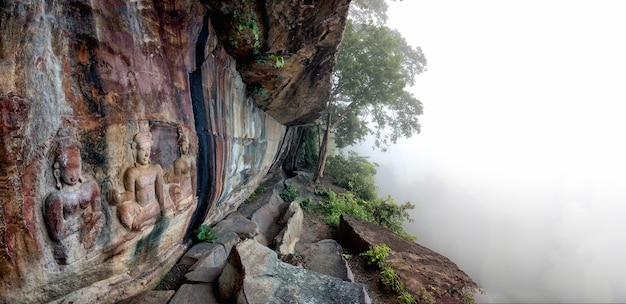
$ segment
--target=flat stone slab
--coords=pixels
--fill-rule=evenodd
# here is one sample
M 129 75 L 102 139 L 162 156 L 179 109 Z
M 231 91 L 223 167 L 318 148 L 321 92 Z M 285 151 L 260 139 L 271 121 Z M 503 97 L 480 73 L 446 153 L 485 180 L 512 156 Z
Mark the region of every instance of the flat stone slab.
M 219 244 L 203 242 L 196 244 L 187 251 L 179 263 L 188 265 L 192 265 L 202 258 L 214 251 L 216 246 L 220 246 Z
M 240 238 L 252 238 L 258 234 L 259 234 L 259 228 L 256 222 L 249 220 L 238 212 L 234 212 L 229 215 L 213 227 L 215 235 L 219 238 L 221 236 L 229 232 L 233 232 L 237 234 Z
M 339 278 L 343 280 L 352 282 L 354 281 L 354 277 L 347 263 L 342 255 L 342 247 L 334 240 L 327 239 L 316 242 L 307 247 L 304 251 L 300 253 L 303 258 L 307 268 L 314 271 Z
M 185 277 L 188 281 L 196 283 L 209 283 L 216 282 L 222 272 L 222 268 L 214 267 L 201 267 L 187 273 Z
M 214 293 L 213 288 L 211 284 L 183 284 L 179 289 L 169 303 L 176 304 L 194 304 L 199 303 L 208 304 L 219 303 Z
M 193 271 L 200 268 L 210 268 L 214 267 L 218 268 L 222 268 L 227 259 L 227 253 L 224 246 L 221 244 L 209 243 L 213 246 L 206 246 L 206 250 L 204 252 L 204 256 L 199 259 L 193 266 L 191 266 L 190 270 Z

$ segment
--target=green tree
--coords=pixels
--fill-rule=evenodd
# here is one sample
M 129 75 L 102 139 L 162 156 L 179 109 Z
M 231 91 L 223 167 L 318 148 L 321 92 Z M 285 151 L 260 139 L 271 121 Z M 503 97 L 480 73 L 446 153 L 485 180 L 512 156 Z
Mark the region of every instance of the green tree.
M 352 192 L 360 199 L 369 201 L 377 198 L 377 188 L 374 177 L 376 173 L 378 164 L 369 162 L 365 157 L 359 156 L 354 151 L 349 151 L 347 156 L 342 153 L 328 157 L 327 166 L 326 170 L 328 175 L 332 180 L 334 184 Z
M 395 143 L 399 137 L 408 137 L 421 131 L 417 116 L 423 114 L 422 103 L 404 88 L 414 84 L 415 76 L 426 70 L 426 59 L 421 49 L 411 47 L 399 32 L 371 22 L 365 23 L 356 23 L 348 20 L 345 33 L 333 75 L 333 84 L 328 107 L 325 116 L 325 132 L 320 148 L 319 161 L 315 179 L 317 180 L 323 176 L 327 155 L 330 133 L 334 131 L 336 143 L 339 148 L 353 144 L 364 139 L 366 134 L 375 134 L 375 147 L 385 150 L 390 143 Z

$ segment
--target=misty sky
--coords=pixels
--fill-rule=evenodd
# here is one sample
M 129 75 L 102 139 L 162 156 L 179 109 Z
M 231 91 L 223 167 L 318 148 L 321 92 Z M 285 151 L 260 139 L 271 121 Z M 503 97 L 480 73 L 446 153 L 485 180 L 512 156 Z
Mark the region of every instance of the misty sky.
M 407 0 L 390 3 L 388 26 L 398 29 L 412 46 L 421 46 L 428 60 L 428 71 L 418 77 L 412 92 L 424 103 L 425 113 L 420 118 L 422 133 L 398 144 L 385 153 L 372 151 L 370 141 L 356 149 L 381 166 L 377 177 L 381 195 L 390 194 L 400 202 L 410 201 L 417 205 L 413 213 L 414 223 L 406 227 L 423 244 L 449 257 L 485 289 L 487 295 L 479 300 L 492 302 L 626 302 L 626 126 L 626 1 L 428 1 Z

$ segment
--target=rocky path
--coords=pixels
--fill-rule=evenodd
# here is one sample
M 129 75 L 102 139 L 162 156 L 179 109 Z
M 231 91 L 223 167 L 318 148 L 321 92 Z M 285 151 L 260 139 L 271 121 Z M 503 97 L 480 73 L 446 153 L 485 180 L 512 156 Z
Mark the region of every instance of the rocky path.
M 418 244 L 404 239 L 384 228 L 349 216 L 342 216 L 339 229 L 335 234 L 313 214 L 304 215 L 298 203 L 282 201 L 278 191 L 284 189 L 285 180 L 280 178 L 267 185 L 270 190 L 251 203 L 245 203 L 235 212 L 229 215 L 213 227 L 217 241 L 213 243 L 198 243 L 191 247 L 161 282 L 158 288 L 121 303 L 125 304 L 216 303 L 397 303 L 397 295 L 381 292 L 379 276 L 380 270 L 366 267 L 358 253 L 365 251 L 371 245 L 384 243 L 393 250 L 386 260 L 395 270 L 408 291 L 414 295 L 420 303 L 467 303 L 478 286 L 448 258 Z M 298 176 L 285 181 L 295 186 L 303 199 L 314 196 L 314 187 L 306 176 Z
M 224 303 L 237 302 L 241 303 L 300 302 L 323 303 L 369 303 L 370 299 L 363 285 L 354 282 L 354 277 L 343 255 L 343 248 L 333 239 L 327 226 L 310 218 L 306 220 L 298 202 L 283 202 L 278 193 L 283 186 L 282 180 L 254 202 L 243 204 L 237 212 L 232 213 L 213 227 L 217 240 L 213 243 L 198 243 L 191 247 L 162 281 L 159 288 L 168 290 L 153 290 L 123 302 L 123 304 L 198 303 Z

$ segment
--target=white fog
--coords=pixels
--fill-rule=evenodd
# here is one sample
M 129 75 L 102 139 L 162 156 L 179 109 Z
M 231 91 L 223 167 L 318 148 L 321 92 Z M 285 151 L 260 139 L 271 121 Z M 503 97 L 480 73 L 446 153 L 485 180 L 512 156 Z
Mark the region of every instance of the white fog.
M 417 206 L 411 212 L 415 222 L 406 225 L 407 231 L 417 236 L 419 243 L 447 256 L 472 277 L 487 293 L 477 300 L 490 303 L 513 302 L 626 302 L 626 262 L 626 243 L 623 236 L 626 232 L 626 118 L 626 17 L 626 1 L 418 1 L 390 2 L 388 26 L 398 29 L 412 46 L 421 46 L 428 61 L 428 71 L 418 77 L 416 85 L 410 90 L 424 103 L 424 115 L 420 117 L 422 133 L 391 147 L 387 153 L 373 151 L 369 141 L 354 149 L 379 164 L 377 179 L 380 195 L 390 194 L 399 202 L 410 201 Z

